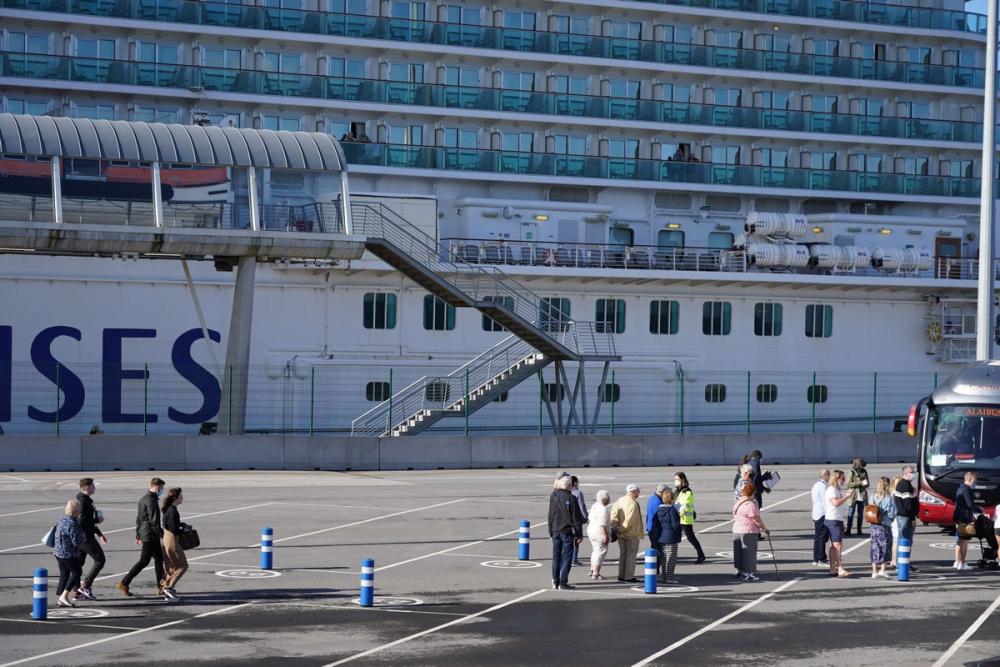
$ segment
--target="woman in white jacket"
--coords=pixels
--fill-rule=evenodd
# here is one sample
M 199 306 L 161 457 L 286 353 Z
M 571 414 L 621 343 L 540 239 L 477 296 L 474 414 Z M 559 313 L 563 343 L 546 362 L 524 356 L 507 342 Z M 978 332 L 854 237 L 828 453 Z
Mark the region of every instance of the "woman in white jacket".
M 600 573 L 600 569 L 607 554 L 611 536 L 610 519 L 610 493 L 606 490 L 599 490 L 596 495 L 596 500 L 589 512 L 588 534 L 592 547 L 590 578 L 596 580 L 605 578 Z

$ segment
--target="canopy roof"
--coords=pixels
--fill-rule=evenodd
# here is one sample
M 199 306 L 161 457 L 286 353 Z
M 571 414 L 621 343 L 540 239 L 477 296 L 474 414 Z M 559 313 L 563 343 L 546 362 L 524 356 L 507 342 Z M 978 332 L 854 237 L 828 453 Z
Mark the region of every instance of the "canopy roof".
M 332 136 L 322 133 L 279 131 L 191 125 L 99 120 L 0 113 L 0 154 L 29 156 L 116 160 L 268 168 L 296 169 L 339 172 L 347 167 L 341 148 Z

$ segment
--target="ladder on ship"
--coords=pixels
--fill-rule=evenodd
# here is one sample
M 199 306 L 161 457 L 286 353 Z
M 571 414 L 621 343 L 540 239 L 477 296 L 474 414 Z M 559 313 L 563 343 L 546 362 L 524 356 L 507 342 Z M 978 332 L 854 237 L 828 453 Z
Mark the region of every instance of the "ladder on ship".
M 453 256 L 449 249 L 389 208 L 379 203 L 353 203 L 351 207 L 353 233 L 366 236 L 366 249 L 451 306 L 476 308 L 513 334 L 446 376 L 424 376 L 352 421 L 352 435 L 384 437 L 418 434 L 447 416 L 462 417 L 468 416 L 554 362 L 558 383 L 564 384 L 570 407 L 564 418 L 559 401 L 557 415 L 548 404 L 550 418 L 557 432 L 566 432 L 574 422 L 582 431 L 587 429 L 583 366 L 588 361 L 603 362 L 605 377 L 609 362 L 618 360 L 613 335 L 597 323 L 566 319 L 555 304 L 546 301 L 498 268 L 475 265 Z M 579 370 L 575 384 L 570 389 L 564 363 L 576 361 Z M 578 394 L 583 402 L 581 409 L 576 409 Z

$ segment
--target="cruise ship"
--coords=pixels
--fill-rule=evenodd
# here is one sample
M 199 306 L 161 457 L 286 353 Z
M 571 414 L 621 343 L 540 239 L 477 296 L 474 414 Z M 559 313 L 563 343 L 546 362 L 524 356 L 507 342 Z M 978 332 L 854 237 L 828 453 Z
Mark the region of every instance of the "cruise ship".
M 538 323 L 603 341 L 595 364 L 554 364 L 542 351 L 506 361 L 508 328 L 480 309 L 457 307 L 373 251 L 350 261 L 286 258 L 257 268 L 245 428 L 255 432 L 390 435 L 460 433 L 882 431 L 897 429 L 909 406 L 975 355 L 976 287 L 986 19 L 953 0 L 899 2 L 812 0 L 520 0 L 485 4 L 463 0 L 262 0 L 252 3 L 181 0 L 0 0 L 0 113 L 318 133 L 337 139 L 346 159 L 352 201 L 384 210 L 433 242 L 437 261 L 466 276 L 499 275 L 539 299 Z M 226 411 L 224 352 L 235 281 L 225 262 L 192 261 L 195 302 L 180 263 L 127 252 L 62 257 L 9 250 L 0 255 L 0 425 L 6 433 L 197 433 Z M 242 188 L 230 170 L 167 165 L 162 182 L 195 213 L 182 224 L 216 225 L 211 211 Z M 337 200 L 335 188 L 308 174 L 263 169 L 260 187 L 272 204 L 300 211 Z M 113 189 L 150 165 L 67 159 L 64 182 Z M 0 199 L 25 189 L 39 168 L 20 156 L 0 155 Z M 469 387 L 467 362 L 486 359 L 511 372 L 495 384 Z M 206 391 L 179 368 L 180 358 L 208 370 L 217 409 L 204 411 Z M 34 219 L 35 208 L 0 202 L 0 218 Z M 421 401 L 441 403 L 441 410 L 405 412 L 415 385 Z M 65 223 L 87 222 L 87 206 L 66 201 Z M 72 413 L 59 414 L 69 381 L 81 398 Z M 309 231 L 313 219 L 289 214 L 286 223 Z M 51 368 L 65 368 L 61 387 Z

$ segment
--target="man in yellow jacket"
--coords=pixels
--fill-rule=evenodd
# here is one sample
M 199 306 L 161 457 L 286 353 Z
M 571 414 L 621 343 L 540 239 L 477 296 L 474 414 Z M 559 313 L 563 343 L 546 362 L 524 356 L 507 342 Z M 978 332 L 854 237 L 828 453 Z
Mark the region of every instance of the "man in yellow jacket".
M 640 487 L 635 484 L 629 484 L 626 489 L 626 494 L 614 503 L 611 509 L 611 528 L 617 531 L 620 554 L 618 566 L 618 581 L 632 583 L 639 582 L 635 575 L 636 559 L 640 541 L 645 533 L 645 528 L 640 505 L 637 499 L 640 494 Z

